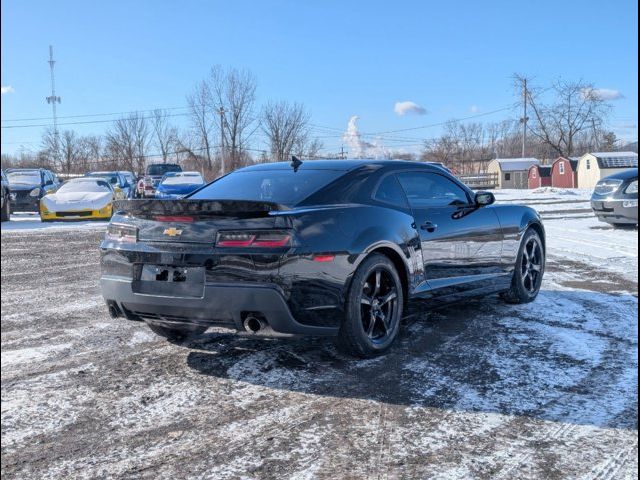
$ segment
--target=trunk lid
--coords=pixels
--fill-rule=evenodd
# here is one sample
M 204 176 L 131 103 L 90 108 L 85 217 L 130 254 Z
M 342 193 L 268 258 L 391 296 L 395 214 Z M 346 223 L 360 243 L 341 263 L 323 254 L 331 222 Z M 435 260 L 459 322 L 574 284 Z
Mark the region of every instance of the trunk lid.
M 214 245 L 219 230 L 268 230 L 282 227 L 283 220 L 269 212 L 288 210 L 288 207 L 274 203 L 236 200 L 196 200 L 186 199 L 172 200 L 150 199 L 137 199 L 135 200 L 123 200 L 114 202 L 114 210 L 117 214 L 133 219 L 138 229 L 138 240 L 145 242 L 195 243 Z

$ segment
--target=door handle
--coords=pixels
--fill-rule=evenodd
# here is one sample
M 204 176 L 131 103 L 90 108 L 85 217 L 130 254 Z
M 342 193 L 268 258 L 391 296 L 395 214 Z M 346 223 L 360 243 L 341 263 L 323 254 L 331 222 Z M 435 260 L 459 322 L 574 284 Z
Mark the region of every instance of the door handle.
M 421 225 L 421 229 L 426 230 L 426 231 L 431 233 L 435 231 L 437 229 L 438 225 L 428 221 Z

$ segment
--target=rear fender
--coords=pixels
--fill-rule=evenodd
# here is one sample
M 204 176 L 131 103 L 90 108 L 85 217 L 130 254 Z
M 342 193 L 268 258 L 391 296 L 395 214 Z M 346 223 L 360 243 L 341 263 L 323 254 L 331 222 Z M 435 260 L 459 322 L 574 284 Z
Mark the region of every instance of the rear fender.
M 517 205 L 499 205 L 495 207 L 504 234 L 503 251 L 503 263 L 509 265 L 515 264 L 522 239 L 526 231 L 531 227 L 536 228 L 541 237 L 543 243 L 543 247 L 546 251 L 546 242 L 545 233 L 541 218 L 537 211 L 529 207 Z

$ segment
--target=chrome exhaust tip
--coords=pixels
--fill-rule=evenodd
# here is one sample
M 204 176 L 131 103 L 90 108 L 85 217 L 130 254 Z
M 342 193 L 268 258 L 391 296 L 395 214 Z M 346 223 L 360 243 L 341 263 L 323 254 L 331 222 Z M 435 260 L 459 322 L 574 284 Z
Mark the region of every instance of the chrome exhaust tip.
M 262 330 L 266 327 L 266 323 L 261 319 L 252 315 L 248 315 L 243 322 L 243 326 L 245 330 L 250 333 L 256 334 Z

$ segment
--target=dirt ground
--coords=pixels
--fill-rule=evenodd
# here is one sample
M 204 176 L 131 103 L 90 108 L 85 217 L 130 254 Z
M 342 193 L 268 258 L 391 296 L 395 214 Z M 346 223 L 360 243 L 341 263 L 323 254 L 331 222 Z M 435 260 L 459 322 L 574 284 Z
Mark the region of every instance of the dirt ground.
M 2 397 L 2 478 L 370 478 L 501 478 L 596 479 L 635 478 L 638 467 L 637 282 L 626 276 L 604 275 L 588 264 L 551 256 L 543 289 L 536 303 L 523 306 L 506 305 L 494 297 L 429 313 L 414 308 L 407 318 L 400 338 L 390 355 L 372 360 L 355 360 L 339 354 L 330 341 L 315 339 L 257 339 L 214 329 L 188 344 L 171 344 L 152 334 L 144 324 L 109 317 L 98 290 L 100 229 L 66 230 L 2 231 L 1 255 Z

